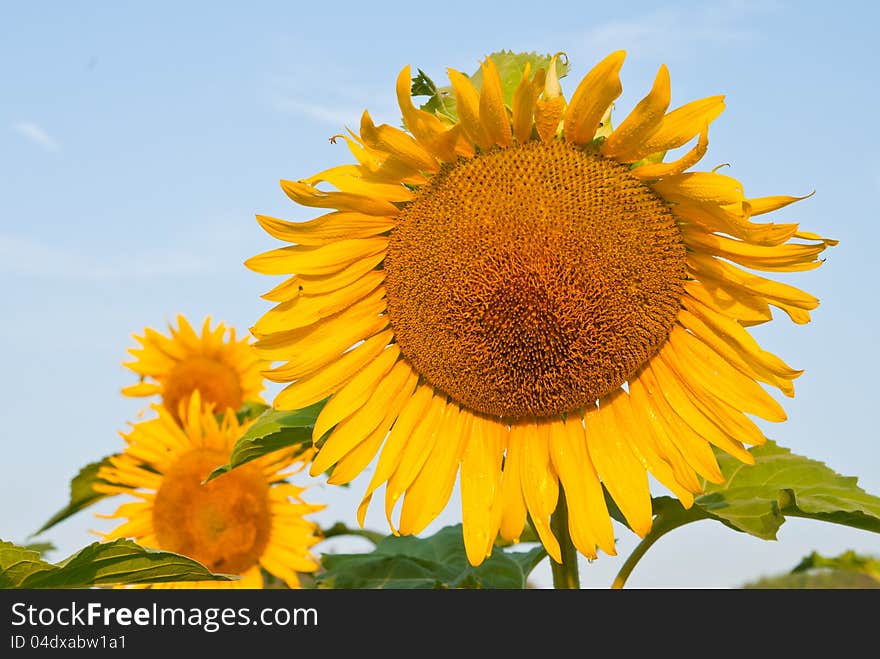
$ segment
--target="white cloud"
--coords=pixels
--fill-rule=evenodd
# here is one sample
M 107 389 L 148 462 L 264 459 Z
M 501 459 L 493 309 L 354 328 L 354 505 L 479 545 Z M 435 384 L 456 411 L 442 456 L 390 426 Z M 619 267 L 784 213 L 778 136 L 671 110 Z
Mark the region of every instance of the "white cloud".
M 353 128 L 359 125 L 363 108 L 346 107 L 303 102 L 292 98 L 278 98 L 275 103 L 276 109 L 284 111 L 292 111 L 335 126 L 339 129 L 348 126 Z
M 138 253 L 121 253 L 113 256 L 88 254 L 72 250 L 63 246 L 40 241 L 33 238 L 0 233 L 0 273 L 95 280 L 130 278 L 138 279 L 171 276 L 199 275 L 218 270 L 216 264 L 203 256 L 176 249 L 153 249 Z
M 60 144 L 47 133 L 43 128 L 33 121 L 21 121 L 12 125 L 12 129 L 17 133 L 47 151 L 54 152 L 60 151 Z
M 584 36 L 585 46 L 597 56 L 622 48 L 647 56 L 666 55 L 685 56 L 706 43 L 730 45 L 751 41 L 758 37 L 755 16 L 775 9 L 775 2 L 754 2 L 746 0 L 727 0 L 721 2 L 683 6 L 679 5 L 660 8 L 629 20 L 620 20 L 601 23 L 589 29 Z

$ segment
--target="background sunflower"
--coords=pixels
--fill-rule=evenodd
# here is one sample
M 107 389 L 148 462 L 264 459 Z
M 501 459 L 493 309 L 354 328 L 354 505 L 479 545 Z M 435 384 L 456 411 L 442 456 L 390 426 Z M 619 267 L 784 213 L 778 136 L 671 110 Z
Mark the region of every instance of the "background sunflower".
M 114 513 L 102 517 L 124 520 L 108 533 L 100 533 L 105 540 L 130 537 L 143 546 L 174 552 L 196 559 L 213 572 L 240 576 L 239 580 L 219 582 L 178 582 L 167 586 L 183 588 L 262 588 L 264 581 L 261 567 L 293 589 L 301 586 L 297 572 L 313 572 L 319 565 L 309 549 L 321 540 L 318 526 L 306 517 L 324 506 L 307 503 L 300 497 L 305 489 L 286 482 L 287 477 L 303 468 L 311 452 L 278 451 L 203 485 L 204 478 L 227 460 L 231 448 L 248 425 L 240 426 L 231 410 L 218 419 L 210 405 L 204 407 L 197 391 L 181 407 L 178 415 L 172 415 L 165 407 L 153 406 L 159 417 L 134 424 L 130 432 L 122 435 L 128 447 L 99 470 L 98 476 L 103 482 L 94 487 L 100 492 L 135 497 L 135 501 L 121 504 Z

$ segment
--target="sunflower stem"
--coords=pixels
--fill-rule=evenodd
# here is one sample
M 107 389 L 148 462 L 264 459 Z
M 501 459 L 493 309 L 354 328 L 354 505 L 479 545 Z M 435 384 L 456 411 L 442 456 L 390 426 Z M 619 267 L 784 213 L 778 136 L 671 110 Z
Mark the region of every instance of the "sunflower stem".
M 611 589 L 622 589 L 633 570 L 643 556 L 658 539 L 670 531 L 696 520 L 691 516 L 680 516 L 668 517 L 661 514 L 654 519 L 651 530 L 641 541 L 627 558 L 614 580 Z
M 564 492 L 560 487 L 558 503 L 556 509 L 551 517 L 550 527 L 560 544 L 562 562 L 558 563 L 551 558 L 551 566 L 554 589 L 580 589 L 580 584 L 577 557 L 577 553 L 570 536 L 568 520 L 568 512 Z

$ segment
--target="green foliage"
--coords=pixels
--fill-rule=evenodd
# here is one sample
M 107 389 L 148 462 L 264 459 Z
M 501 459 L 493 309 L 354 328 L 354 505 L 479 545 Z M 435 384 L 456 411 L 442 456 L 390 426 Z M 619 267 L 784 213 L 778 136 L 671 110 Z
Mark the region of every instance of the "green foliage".
M 93 543 L 58 564 L 53 564 L 43 561 L 38 552 L 0 540 L 0 588 L 84 588 L 107 585 L 146 584 L 181 581 L 230 580 L 230 576 L 214 574 L 195 560 L 173 553 L 144 548 L 129 540 L 121 539 L 106 543 Z
M 288 411 L 267 410 L 261 414 L 236 443 L 230 455 L 228 463 L 215 469 L 208 477 L 208 481 L 218 477 L 233 469 L 265 455 L 281 449 L 297 446 L 305 448 L 311 444 L 313 425 L 324 404 L 323 401 L 300 410 Z
M 521 80 L 526 63 L 530 64 L 533 73 L 540 68 L 547 70 L 552 56 L 547 54 L 529 53 L 515 53 L 511 51 L 500 51 L 488 55 L 499 70 L 505 102 L 510 107 L 513 95 Z M 451 86 L 439 87 L 419 68 L 418 75 L 413 78 L 411 92 L 412 96 L 429 96 L 429 100 L 420 106 L 422 110 L 446 117 L 452 121 L 457 121 L 457 113 L 455 97 Z M 561 56 L 557 61 L 557 72 L 560 79 L 568 73 L 568 59 Z M 482 72 L 479 66 L 470 78 L 475 87 L 479 90 L 482 84 Z
M 857 485 L 857 478 L 839 475 L 821 462 L 797 455 L 769 440 L 764 446 L 755 447 L 750 450 L 756 461 L 755 465 L 745 466 L 733 457 L 719 454 L 719 464 L 727 480 L 721 485 L 707 484 L 705 494 L 696 498 L 696 505 L 705 512 L 707 517 L 717 519 L 732 528 L 765 539 L 775 539 L 778 530 L 787 516 L 800 517 L 831 522 L 880 533 L 880 498 L 867 493 Z
M 829 569 L 864 574 L 874 579 L 880 588 L 880 562 L 877 558 L 858 554 L 851 550 L 835 557 L 825 557 L 815 552 L 806 557 L 792 570 L 792 574 L 818 569 Z
M 825 557 L 815 552 L 806 557 L 788 574 L 766 577 L 745 585 L 745 588 L 880 588 L 880 560 L 874 557 L 861 555 L 848 551 L 836 557 Z
M 36 552 L 41 556 L 45 554 L 56 550 L 57 549 L 52 542 L 36 542 L 32 543 L 28 543 L 21 546 L 25 549 Z
M 318 575 L 318 587 L 343 589 L 358 588 L 418 589 L 436 588 L 525 589 L 527 576 L 547 554 L 541 546 L 526 552 L 506 552 L 496 547 L 490 556 L 478 567 L 472 567 L 466 558 L 461 524 L 444 528 L 427 538 L 389 536 L 380 541 L 373 552 L 365 554 L 326 554 L 321 558 L 325 572 Z
M 259 401 L 245 401 L 240 409 L 235 413 L 239 424 L 242 424 L 258 417 L 269 409 L 268 405 Z
M 82 468 L 78 474 L 72 479 L 70 486 L 70 501 L 65 507 L 50 518 L 34 535 L 38 535 L 85 508 L 108 496 L 104 493 L 96 491 L 93 487 L 95 483 L 104 482 L 96 476 L 101 467 L 110 465 L 109 459 L 116 456 L 108 456 L 100 461 L 91 463 Z

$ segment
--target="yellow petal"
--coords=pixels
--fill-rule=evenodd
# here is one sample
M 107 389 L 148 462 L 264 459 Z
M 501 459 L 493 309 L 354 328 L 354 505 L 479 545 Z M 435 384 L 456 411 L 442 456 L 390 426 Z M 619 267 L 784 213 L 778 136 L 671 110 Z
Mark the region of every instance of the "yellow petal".
M 669 425 L 660 420 L 660 413 L 655 408 L 654 402 L 648 395 L 642 382 L 643 378 L 640 371 L 640 375 L 629 382 L 629 390 L 635 422 L 642 428 L 644 435 L 650 439 L 657 449 L 658 453 L 664 457 L 671 467 L 676 481 L 689 492 L 697 493 L 702 491 L 702 486 L 693 468 L 678 446 L 669 439 L 667 429 Z
M 673 492 L 679 499 L 685 508 L 690 508 L 693 503 L 693 496 L 691 491 L 678 482 L 668 461 L 666 456 L 659 447 L 647 427 L 638 422 L 631 397 L 626 391 L 615 395 L 612 409 L 619 427 L 629 439 L 629 448 L 642 465 L 646 469 L 661 483 Z
M 583 79 L 576 89 L 566 110 L 564 119 L 565 125 L 564 131 L 566 142 L 583 145 L 593 140 L 603 116 L 610 105 L 623 92 L 619 75 L 626 53 L 622 49 L 609 55 L 596 65 Z
M 256 216 L 261 227 L 273 237 L 292 243 L 315 246 L 344 239 L 369 238 L 388 231 L 396 225 L 396 219 L 389 217 L 384 217 L 354 212 L 346 212 L 336 211 L 305 222 L 291 222 L 263 215 Z
M 651 498 L 646 470 L 627 445 L 627 439 L 623 434 L 613 412 L 614 398 L 609 396 L 600 401 L 600 408 L 588 408 L 584 418 L 588 452 L 602 481 L 623 514 L 632 530 L 643 538 L 650 530 L 652 523 Z
M 708 253 L 720 256 L 750 268 L 771 271 L 788 271 L 792 269 L 810 269 L 821 264 L 816 258 L 827 248 L 824 243 L 809 245 L 791 243 L 774 246 L 755 245 L 695 229 L 691 227 L 683 227 L 682 231 L 687 245 Z
M 632 170 L 633 175 L 644 180 L 657 179 L 664 177 L 680 174 L 694 165 L 705 155 L 708 145 L 708 123 L 701 134 L 697 145 L 676 161 L 668 163 L 658 163 L 642 165 Z
M 565 109 L 565 101 L 562 96 L 546 99 L 540 99 L 536 102 L 535 121 L 535 126 L 541 140 L 546 141 L 550 140 L 556 137 Z
M 756 382 L 735 369 L 707 345 L 677 325 L 671 329 L 668 341 L 659 354 L 681 374 L 688 377 L 688 384 L 700 385 L 707 391 L 744 411 L 761 417 L 769 421 L 780 422 L 786 419 L 785 411 L 778 402 L 774 399 Z
M 316 247 L 299 245 L 280 248 L 252 257 L 245 262 L 245 266 L 258 273 L 274 275 L 285 274 L 297 274 L 317 276 L 337 273 L 355 261 L 383 252 L 387 248 L 388 239 L 384 237 L 373 237 L 375 238 L 343 240 Z
M 316 444 L 326 432 L 340 421 L 352 414 L 366 403 L 383 377 L 390 371 L 400 355 L 400 348 L 394 344 L 387 348 L 372 362 L 366 365 L 341 388 L 333 396 L 324 406 L 315 422 L 313 430 L 313 439 Z
M 680 376 L 670 365 L 669 358 L 662 357 L 652 362 L 652 370 L 658 381 L 668 402 L 675 412 L 696 434 L 712 444 L 724 450 L 738 451 L 737 447 L 730 442 L 735 441 L 725 429 L 720 428 L 697 407 L 692 399 L 696 395 L 681 381 Z
M 141 382 L 137 384 L 125 387 L 120 391 L 124 396 L 136 397 L 149 396 L 162 393 L 162 386 L 155 383 Z
M 488 139 L 493 143 L 502 147 L 509 146 L 512 141 L 512 136 L 510 122 L 504 102 L 501 80 L 497 69 L 493 61 L 487 57 L 485 62 L 481 63 L 482 83 L 479 108 L 479 118 Z
M 644 385 L 644 389 L 649 408 L 656 414 L 655 419 L 664 432 L 665 438 L 676 447 L 691 466 L 705 479 L 714 483 L 722 483 L 724 479 L 709 443 L 690 426 L 685 421 L 679 411 L 667 398 L 664 386 L 665 380 L 668 376 L 667 372 L 656 358 L 642 371 L 637 380 L 630 382 L 630 386 Z M 664 380 L 657 377 L 658 365 L 661 374 Z
M 317 363 L 317 355 L 326 355 L 339 354 L 358 342 L 372 335 L 387 326 L 389 317 L 382 315 L 385 310 L 387 303 L 384 297 L 384 289 L 380 288 L 366 298 L 333 316 L 326 319 L 319 325 L 261 336 L 253 346 L 260 357 L 269 361 L 288 360 L 297 363 L 293 366 L 294 372 L 299 373 L 310 369 L 309 363 Z M 286 373 L 287 369 L 283 367 L 267 372 L 272 373 L 285 372 L 288 377 L 299 377 L 292 373 Z M 286 381 L 283 376 L 277 381 Z
M 377 464 L 376 469 L 366 491 L 358 510 L 359 525 L 364 526 L 366 511 L 374 491 L 392 475 L 398 466 L 403 450 L 416 427 L 423 419 L 434 397 L 434 389 L 429 385 L 423 384 L 418 386 L 415 392 L 405 405 L 390 432 Z
M 456 97 L 456 106 L 460 123 L 469 139 L 481 149 L 488 149 L 492 143 L 485 131 L 480 121 L 480 95 L 467 76 L 453 69 L 448 69 L 448 75 Z
M 362 391 L 369 392 L 367 400 L 358 408 L 346 418 L 337 424 L 314 458 L 310 470 L 310 475 L 316 476 L 326 471 L 344 456 L 362 442 L 379 426 L 386 416 L 389 406 L 409 378 L 412 372 L 405 361 L 398 361 L 389 371 L 372 383 L 362 384 Z M 332 426 L 332 420 L 323 419 L 323 410 L 317 419 L 313 436 L 316 441 Z M 345 390 L 341 390 L 337 396 L 345 396 Z M 355 405 L 358 399 L 349 400 Z
M 550 421 L 541 420 L 536 424 L 532 422 L 526 425 L 526 434 L 530 435 L 525 443 L 520 473 L 523 496 L 533 524 L 544 546 L 551 558 L 558 563 L 562 562 L 560 546 L 550 527 L 550 518 L 557 505 L 559 493 L 559 484 L 557 475 L 553 470 L 550 455 L 550 425 L 554 423 L 562 424 L 561 418 Z
M 408 377 L 404 384 L 390 400 L 383 419 L 367 438 L 339 460 L 328 479 L 328 484 L 339 485 L 348 483 L 358 476 L 368 465 L 376 455 L 389 430 L 405 405 L 411 398 L 419 377 L 417 373 L 409 369 Z M 398 364 L 406 364 L 402 359 Z
M 367 365 L 373 362 L 388 344 L 386 335 L 381 334 L 367 340 L 356 348 L 342 355 L 337 361 L 309 376 L 296 381 L 277 394 L 274 400 L 274 409 L 289 410 L 301 409 L 324 399 L 334 393 Z
M 747 327 L 767 322 L 772 319 L 772 314 L 766 301 L 742 289 L 736 289 L 728 290 L 723 287 L 719 287 L 720 282 L 712 279 L 707 279 L 700 273 L 696 273 L 692 271 L 689 275 L 698 277 L 700 281 L 693 280 L 686 282 L 685 287 L 689 295 Z
M 345 192 L 325 192 L 305 183 L 282 180 L 281 186 L 286 195 L 295 202 L 308 207 L 330 208 L 342 211 L 350 211 L 379 216 L 395 216 L 400 213 L 394 204 L 385 199 Z
M 406 491 L 400 515 L 399 532 L 404 535 L 419 534 L 443 510 L 452 492 L 458 472 L 459 463 L 465 442 L 469 438 L 474 417 L 469 412 L 460 412 L 457 405 L 452 404 L 447 407 L 447 413 L 442 424 L 438 429 L 438 435 L 441 439 L 435 442 L 428 458 L 411 485 Z
M 361 122 L 360 132 L 362 138 L 367 145 L 375 149 L 385 151 L 411 167 L 421 171 L 435 172 L 439 167 L 437 161 L 414 139 L 402 131 L 386 124 L 375 126 L 368 112 L 364 111 Z
M 554 468 L 565 492 L 568 507 L 569 529 L 575 548 L 589 558 L 596 558 L 596 546 L 609 555 L 616 555 L 613 529 L 601 485 L 587 450 L 582 418 L 575 414 L 570 414 L 563 424 L 551 425 L 550 453 Z
M 405 66 L 401 71 L 396 82 L 396 91 L 398 103 L 400 107 L 405 126 L 416 139 L 423 143 L 431 141 L 444 132 L 446 127 L 440 119 L 434 115 L 416 108 L 412 103 L 411 88 L 411 70 L 409 66 Z
M 469 562 L 475 566 L 480 565 L 485 558 L 494 540 L 492 509 L 500 495 L 503 453 L 498 422 L 478 415 L 473 418 L 470 436 L 467 441 L 462 455 L 460 485 L 462 504 L 462 519 L 464 543 Z
M 802 324 L 810 321 L 810 317 L 807 311 L 818 307 L 818 299 L 792 286 L 752 274 L 710 256 L 690 251 L 688 255 L 688 264 L 697 274 L 707 288 L 710 283 L 717 288 L 722 288 L 733 295 L 741 292 L 762 300 L 783 310 L 797 323 Z
M 365 298 L 383 283 L 385 276 L 384 271 L 372 271 L 349 285 L 326 294 L 314 295 L 300 295 L 292 300 L 280 303 L 263 315 L 252 328 L 257 335 L 303 328 L 351 307 L 355 303 Z
M 748 199 L 752 215 L 759 215 L 775 211 L 797 201 L 803 200 L 811 197 L 813 193 L 809 193 L 811 194 L 799 197 L 782 195 Z
M 269 301 L 280 302 L 291 300 L 300 295 L 320 295 L 332 292 L 349 285 L 353 283 L 372 270 L 384 259 L 385 254 L 382 252 L 354 262 L 337 273 L 329 275 L 309 276 L 293 276 L 261 297 Z
M 692 200 L 725 204 L 735 203 L 744 200 L 742 184 L 734 178 L 712 172 L 692 172 L 667 177 L 651 186 L 660 196 L 669 201 L 688 201 Z
M 638 150 L 642 142 L 659 124 L 668 107 L 670 100 L 670 80 L 668 70 L 665 65 L 661 65 L 651 90 L 605 141 L 601 148 L 601 153 L 607 157 L 615 158 L 622 153 L 633 152 Z
M 508 446 L 504 464 L 501 486 L 501 493 L 503 504 L 500 526 L 500 535 L 506 540 L 518 542 L 526 521 L 527 510 L 523 495 L 521 483 L 521 472 L 528 435 L 527 428 L 520 424 L 513 424 L 510 428 L 508 439 Z
M 523 72 L 521 81 L 514 93 L 512 105 L 512 113 L 513 135 L 519 143 L 526 143 L 531 139 L 535 106 L 540 89 L 530 79 L 531 65 L 527 62 Z
M 618 155 L 618 159 L 629 162 L 638 160 L 654 153 L 663 152 L 683 146 L 704 129 L 704 127 L 718 117 L 724 108 L 724 96 L 713 96 L 691 102 L 665 115 L 652 133 L 643 139 L 642 143 L 637 148 L 626 153 Z
M 445 395 L 435 394 L 421 421 L 406 440 L 393 473 L 387 481 L 385 496 L 385 507 L 386 517 L 391 528 L 396 532 L 392 519 L 392 515 L 395 504 L 416 478 L 428 458 L 438 438 L 438 430 L 444 426 L 444 418 L 452 411 L 447 409 L 456 406 L 447 404 Z

